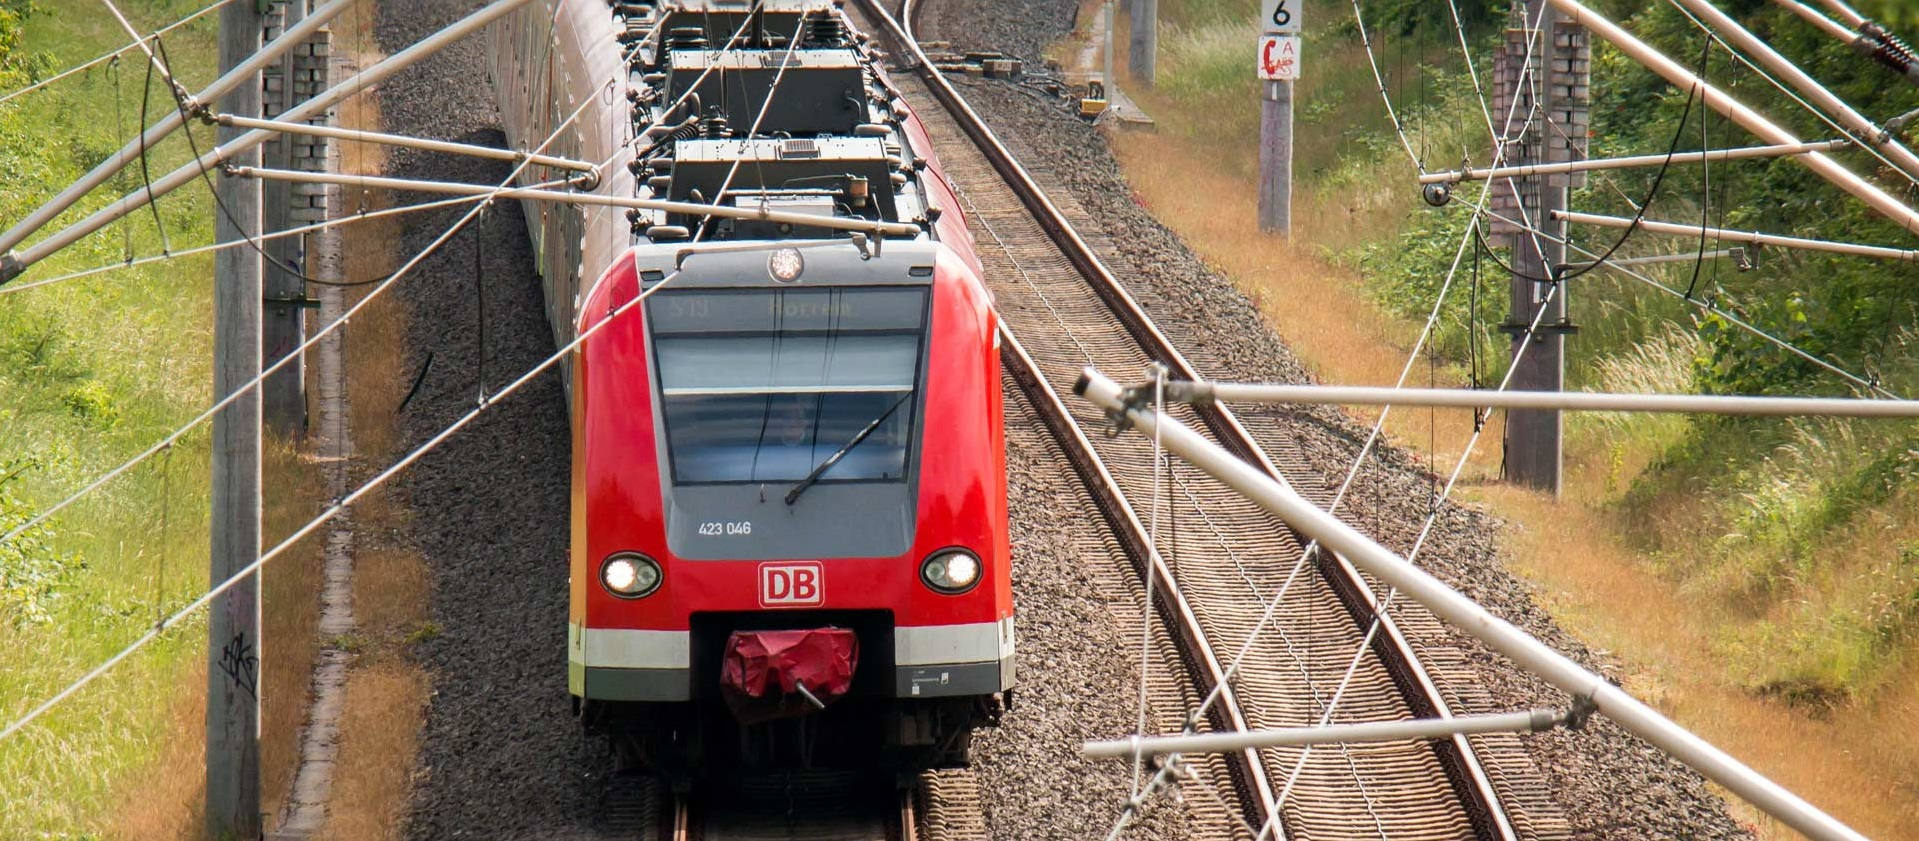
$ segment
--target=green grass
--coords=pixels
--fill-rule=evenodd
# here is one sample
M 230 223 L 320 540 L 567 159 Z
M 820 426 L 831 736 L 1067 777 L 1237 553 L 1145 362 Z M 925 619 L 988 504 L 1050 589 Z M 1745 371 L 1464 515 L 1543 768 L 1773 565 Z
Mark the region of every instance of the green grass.
M 19 471 L 5 486 L 1 523 L 41 510 L 158 439 L 206 406 L 210 389 L 210 260 L 200 256 L 124 270 L 0 297 L 0 461 Z M 202 432 L 54 518 L 25 553 L 0 553 L 9 574 L 58 567 L 57 586 L 32 587 L 0 604 L 0 716 L 12 720 L 145 631 L 159 610 L 176 608 L 205 587 L 207 450 Z M 0 748 L 0 838 L 68 838 L 100 833 L 116 789 L 152 758 L 167 735 L 163 711 L 178 691 L 180 667 L 202 655 L 201 631 L 190 624 L 167 636 Z M 0 106 L 0 222 L 11 223 L 118 147 L 138 130 L 143 66 L 129 56 L 116 68 L 102 67 Z M 125 36 L 98 7 L 64 2 L 48 3 L 25 23 L 24 49 L 47 56 L 44 66 L 60 70 L 125 44 Z M 151 213 L 143 212 L 127 223 L 99 233 L 37 266 L 20 283 L 161 251 L 162 244 Z M 210 239 L 210 207 L 203 188 L 189 187 L 161 201 L 161 216 L 173 249 L 203 244 Z M 211 16 L 169 37 L 169 50 L 181 79 L 192 88 L 211 79 L 214 23 Z M 200 8 L 198 0 L 136 0 L 121 4 L 143 29 L 165 24 Z M 139 186 L 137 171 L 96 193 L 62 221 L 70 221 Z M 186 145 L 176 138 L 152 151 L 155 176 L 187 160 Z M 149 122 L 172 104 L 156 79 Z

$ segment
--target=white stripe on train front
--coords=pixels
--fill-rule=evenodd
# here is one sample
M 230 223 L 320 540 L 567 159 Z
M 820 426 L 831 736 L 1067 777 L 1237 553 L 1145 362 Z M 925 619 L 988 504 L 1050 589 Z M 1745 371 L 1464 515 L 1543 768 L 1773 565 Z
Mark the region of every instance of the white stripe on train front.
M 1009 617 L 997 622 L 895 628 L 895 666 L 907 666 L 991 662 L 1011 657 L 1014 650 L 1013 619 Z M 569 622 L 569 660 L 596 668 L 690 669 L 690 633 L 685 631 L 672 631 L 582 628 Z
M 569 661 L 596 668 L 673 669 L 689 669 L 691 665 L 689 631 L 671 631 L 583 628 L 569 622 Z
M 902 666 L 992 662 L 1011 656 L 1013 649 L 1012 617 L 995 622 L 931 626 L 899 627 L 895 629 L 895 665 Z

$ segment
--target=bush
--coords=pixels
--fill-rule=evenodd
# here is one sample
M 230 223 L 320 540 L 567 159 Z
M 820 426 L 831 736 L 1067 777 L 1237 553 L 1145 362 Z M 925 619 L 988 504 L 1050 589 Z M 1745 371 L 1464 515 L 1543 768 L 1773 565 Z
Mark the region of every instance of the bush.
M 50 609 L 75 574 L 86 566 L 76 555 L 56 553 L 51 547 L 56 534 L 43 526 L 35 526 L 10 541 L 0 542 L 0 619 L 16 627 L 50 621 L 53 615 Z M 38 464 L 28 460 L 12 460 L 0 464 L 0 534 L 7 533 L 29 521 L 32 514 L 13 493 L 10 486 L 15 480 Z

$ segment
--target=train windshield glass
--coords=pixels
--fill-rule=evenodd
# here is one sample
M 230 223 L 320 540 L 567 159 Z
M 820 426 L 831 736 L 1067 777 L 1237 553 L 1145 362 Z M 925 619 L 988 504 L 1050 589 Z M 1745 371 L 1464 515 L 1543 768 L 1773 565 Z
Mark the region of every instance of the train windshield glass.
M 675 484 L 797 483 L 872 425 L 874 429 L 820 476 L 819 481 L 904 481 L 915 422 L 927 308 L 927 289 L 894 287 L 843 287 L 835 288 L 743 290 L 665 290 L 648 303 Z

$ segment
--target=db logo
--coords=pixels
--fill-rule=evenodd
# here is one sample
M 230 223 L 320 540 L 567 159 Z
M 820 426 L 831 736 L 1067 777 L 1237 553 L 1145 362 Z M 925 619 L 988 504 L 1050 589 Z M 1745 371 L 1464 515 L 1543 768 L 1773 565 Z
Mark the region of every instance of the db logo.
M 823 570 L 819 563 L 798 564 L 762 564 L 759 568 L 759 602 L 762 607 L 795 607 L 818 606 L 823 604 Z

